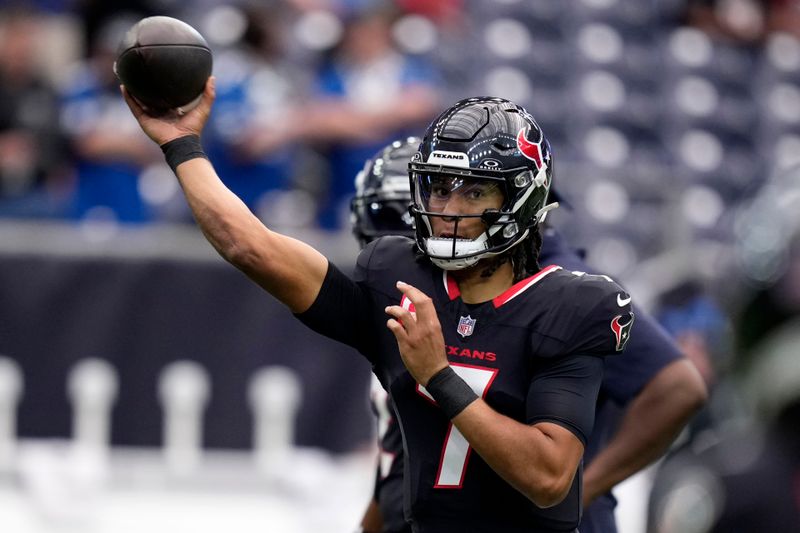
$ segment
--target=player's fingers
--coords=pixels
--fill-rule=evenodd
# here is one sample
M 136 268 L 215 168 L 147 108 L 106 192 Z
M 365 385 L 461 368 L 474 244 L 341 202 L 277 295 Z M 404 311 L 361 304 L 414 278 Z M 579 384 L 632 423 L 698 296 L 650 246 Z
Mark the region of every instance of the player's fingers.
M 415 312 L 415 319 L 417 323 L 425 328 L 436 330 L 440 328 L 438 316 L 432 299 L 423 292 L 415 287 L 399 280 L 397 286 L 413 305 Z
M 415 309 L 418 314 L 428 315 L 432 312 L 435 312 L 433 305 L 432 299 L 423 292 L 415 287 L 399 280 L 396 285 L 399 290 L 414 304 Z
M 215 76 L 210 76 L 206 82 L 203 93 L 202 99 L 202 103 L 209 107 L 214 100 L 216 95 L 215 84 Z
M 210 76 L 206 83 L 205 90 L 205 94 L 209 96 L 212 100 L 216 95 L 215 82 L 216 84 L 216 76 Z
M 392 318 L 388 320 L 386 324 L 389 330 L 394 334 L 398 344 L 405 343 L 407 338 L 407 333 L 404 327 L 396 320 Z
M 210 75 L 206 82 L 202 96 L 197 106 L 188 113 L 193 117 L 186 120 L 189 122 L 194 124 L 199 118 L 200 124 L 199 129 L 201 129 L 210 115 L 211 109 L 216 96 L 215 85 L 215 77 Z M 196 123 L 194 127 L 198 127 Z
M 215 99 L 216 94 L 215 85 L 215 76 L 210 76 L 207 80 L 204 89 L 200 104 L 197 106 L 205 111 L 210 110 L 212 104 Z
M 138 119 L 145 114 L 143 109 L 132 97 L 128 92 L 124 86 L 125 85 L 120 85 L 120 89 L 124 99 L 131 110 L 135 118 Z
M 384 311 L 398 321 L 402 327 L 405 327 L 407 331 L 410 326 L 416 325 L 416 318 L 415 314 L 400 306 L 395 305 L 393 306 L 387 306 Z

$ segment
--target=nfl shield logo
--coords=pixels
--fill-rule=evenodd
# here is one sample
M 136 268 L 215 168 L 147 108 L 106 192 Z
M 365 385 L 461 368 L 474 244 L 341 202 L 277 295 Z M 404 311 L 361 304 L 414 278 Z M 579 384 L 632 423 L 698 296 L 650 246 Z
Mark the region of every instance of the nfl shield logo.
M 476 319 L 471 318 L 469 315 L 465 317 L 464 316 L 460 317 L 459 323 L 457 328 L 457 332 L 463 337 L 469 336 L 473 333 L 476 322 Z

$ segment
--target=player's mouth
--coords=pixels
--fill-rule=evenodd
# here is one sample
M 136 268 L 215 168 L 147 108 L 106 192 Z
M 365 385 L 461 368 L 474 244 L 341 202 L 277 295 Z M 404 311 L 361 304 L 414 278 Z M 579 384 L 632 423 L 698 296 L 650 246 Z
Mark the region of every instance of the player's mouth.
M 437 235 L 438 238 L 447 239 L 469 240 L 468 238 L 461 234 L 457 234 L 452 232 L 443 232 Z

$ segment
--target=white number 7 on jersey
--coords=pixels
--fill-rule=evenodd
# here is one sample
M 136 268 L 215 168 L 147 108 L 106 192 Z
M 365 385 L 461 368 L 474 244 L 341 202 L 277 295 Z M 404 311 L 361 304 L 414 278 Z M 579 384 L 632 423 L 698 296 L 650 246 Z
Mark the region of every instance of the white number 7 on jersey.
M 461 488 L 471 449 L 467 441 L 457 428 L 450 422 L 443 447 L 438 471 L 434 488 Z M 484 398 L 499 370 L 461 364 L 451 363 L 453 369 L 473 390 L 479 397 Z M 435 401 L 427 390 L 417 383 L 417 391 L 435 404 Z

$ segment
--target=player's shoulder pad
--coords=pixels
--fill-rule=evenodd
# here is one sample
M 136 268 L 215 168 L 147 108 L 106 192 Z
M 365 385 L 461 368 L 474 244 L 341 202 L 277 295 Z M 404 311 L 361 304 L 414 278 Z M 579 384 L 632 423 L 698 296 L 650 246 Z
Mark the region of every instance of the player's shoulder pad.
M 635 316 L 632 310 L 632 296 L 608 276 L 566 271 L 565 274 L 573 277 L 565 283 L 564 301 L 575 307 L 575 314 L 580 326 L 575 329 L 575 334 L 569 343 L 569 350 L 574 353 L 605 355 L 618 353 L 623 351 L 630 337 Z
M 364 247 L 358 257 L 355 272 L 355 280 L 368 280 L 373 274 L 396 269 L 398 265 L 413 261 L 414 255 L 415 242 L 411 238 L 400 236 L 385 236 L 374 240 Z

